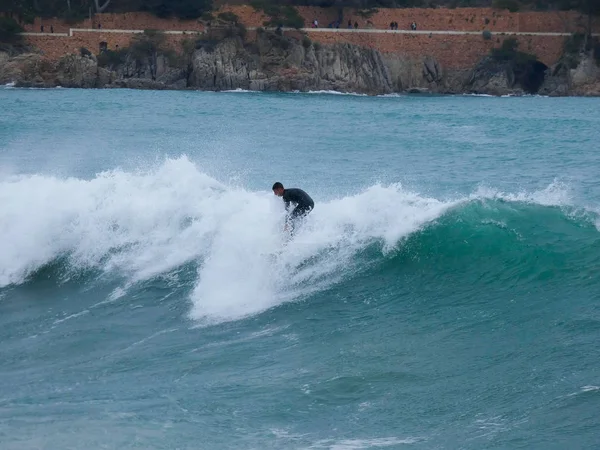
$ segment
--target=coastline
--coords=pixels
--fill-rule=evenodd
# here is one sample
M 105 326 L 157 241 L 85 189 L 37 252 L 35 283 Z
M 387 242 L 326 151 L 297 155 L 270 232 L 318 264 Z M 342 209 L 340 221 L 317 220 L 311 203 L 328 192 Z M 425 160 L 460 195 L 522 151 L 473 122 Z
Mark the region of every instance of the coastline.
M 252 94 L 267 95 L 272 94 L 295 95 L 340 96 L 367 98 L 380 98 L 385 99 L 413 97 L 460 97 L 503 98 L 562 98 L 566 97 L 579 98 L 591 98 L 600 97 L 600 95 L 582 95 L 554 96 L 535 94 L 513 94 L 499 95 L 485 94 L 463 93 L 441 93 L 419 92 L 397 92 L 386 94 L 378 94 L 372 95 L 355 92 L 346 92 L 330 90 L 312 91 L 264 91 L 237 89 L 231 90 L 213 90 L 191 89 L 172 89 L 167 88 L 159 90 L 165 91 L 215 93 L 213 94 Z M 76 90 L 84 89 L 103 90 L 128 90 L 132 91 L 153 90 L 159 89 L 141 89 L 122 87 L 87 88 L 58 86 L 46 87 L 37 87 L 19 86 L 12 82 L 4 84 L 0 85 L 0 90 L 67 90 L 71 89 Z
M 528 95 L 555 96 L 600 96 L 600 63 L 593 51 L 567 49 L 568 34 L 538 30 L 542 25 L 527 25 L 525 33 L 499 12 L 494 22 L 502 20 L 509 33 L 500 32 L 489 39 L 470 29 L 473 15 L 463 30 L 415 30 L 411 32 L 380 29 L 362 30 L 310 29 L 277 31 L 258 28 L 248 29 L 241 23 L 220 23 L 200 32 L 143 30 L 69 28 L 67 32 L 49 36 L 27 31 L 25 39 L 43 46 L 29 45 L 29 53 L 0 51 L 0 84 L 12 83 L 19 87 L 123 88 L 165 90 L 288 92 L 331 92 L 360 95 L 415 94 L 516 96 Z M 253 26 L 258 20 L 244 6 L 244 21 Z M 436 11 L 437 16 L 467 13 L 453 10 Z M 474 14 L 484 15 L 486 8 L 464 8 Z M 520 50 L 519 44 L 526 44 L 528 53 Z M 65 38 L 70 49 L 60 47 Z M 72 48 L 83 43 L 90 47 Z M 171 21 L 163 26 L 177 27 Z M 100 51 L 93 44 L 100 40 Z

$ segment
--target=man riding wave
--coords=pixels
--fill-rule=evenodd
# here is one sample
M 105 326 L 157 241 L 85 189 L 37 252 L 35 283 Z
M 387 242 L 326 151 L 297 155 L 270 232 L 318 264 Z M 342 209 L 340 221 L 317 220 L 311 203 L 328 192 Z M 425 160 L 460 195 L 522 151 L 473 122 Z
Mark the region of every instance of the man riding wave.
M 281 182 L 275 182 L 272 188 L 275 195 L 283 198 L 288 216 L 286 220 L 286 225 L 285 229 L 291 228 L 291 232 L 293 233 L 300 220 L 307 216 L 311 212 L 314 207 L 314 202 L 310 196 L 304 191 L 298 188 L 293 188 L 285 189 Z

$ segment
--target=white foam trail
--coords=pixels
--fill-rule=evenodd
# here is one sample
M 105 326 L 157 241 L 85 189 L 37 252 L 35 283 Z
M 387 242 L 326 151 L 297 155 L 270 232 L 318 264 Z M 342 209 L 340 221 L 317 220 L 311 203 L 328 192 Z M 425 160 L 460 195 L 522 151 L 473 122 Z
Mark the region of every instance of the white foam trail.
M 228 93 L 259 93 L 263 91 L 249 90 L 248 90 L 240 88 L 235 88 L 237 89 L 219 91 L 219 92 Z
M 399 185 L 384 186 L 376 185 L 359 194 L 325 202 L 320 201 L 315 192 L 316 208 L 293 240 L 284 245 L 282 231 L 284 213 L 283 202 L 267 191 L 257 193 L 226 186 L 207 176 L 186 158 L 166 161 L 150 172 L 129 173 L 118 170 L 102 173 L 90 180 L 58 178 L 38 175 L 18 176 L 10 175 L 0 181 L 0 249 L 0 287 L 23 282 L 32 272 L 64 255 L 75 269 L 93 268 L 117 274 L 125 279 L 123 288 L 115 290 L 107 301 L 115 301 L 137 282 L 168 273 L 191 261 L 199 262 L 198 276 L 191 297 L 191 317 L 205 323 L 232 320 L 250 315 L 330 285 L 354 269 L 353 264 L 360 264 L 355 256 L 374 241 L 383 243 L 383 251 L 393 249 L 399 241 L 442 215 L 451 207 L 474 198 L 490 197 L 549 204 L 566 201 L 565 189 L 557 184 L 537 193 L 511 195 L 481 188 L 474 196 L 454 201 L 442 201 L 406 191 Z
M 194 301 L 192 317 L 220 321 L 250 315 L 334 282 L 338 273 L 350 269 L 354 255 L 375 239 L 384 241 L 386 248 L 392 248 L 400 238 L 407 236 L 426 223 L 438 217 L 453 204 L 423 197 L 403 191 L 399 186 L 384 187 L 377 185 L 358 195 L 326 203 L 319 203 L 299 233 L 285 246 L 281 240 L 282 201 L 273 202 L 273 195 L 266 198 L 246 192 L 242 203 L 226 213 L 212 240 L 210 251 L 199 273 L 199 281 L 192 297 Z
M 423 439 L 417 438 L 402 438 L 390 437 L 388 438 L 360 439 L 344 439 L 339 441 L 327 440 L 319 441 L 307 448 L 312 449 L 346 450 L 356 450 L 391 447 L 397 448 L 401 446 L 415 444 Z
M 360 93 L 352 92 L 346 92 L 331 90 L 317 90 L 315 91 L 308 91 L 304 92 L 300 91 L 293 91 L 293 93 L 317 94 L 322 95 L 332 95 L 353 96 L 366 97 L 369 95 Z
M 169 160 L 154 172 L 134 174 L 117 171 L 102 173 L 92 180 L 66 179 L 35 175 L 31 176 L 13 176 L 0 181 L 0 201 L 3 207 L 0 223 L 0 287 L 20 282 L 33 271 L 62 255 L 69 255 L 72 264 L 77 267 L 101 267 L 107 270 L 116 269 L 136 280 L 148 278 L 182 264 L 198 256 L 206 242 L 205 236 L 213 231 L 213 217 L 202 215 L 225 190 L 220 184 L 200 172 L 185 157 L 177 160 Z
M 480 186 L 475 193 L 470 196 L 471 199 L 477 199 L 481 198 L 492 199 L 499 199 L 512 202 L 518 202 L 543 205 L 544 206 L 574 206 L 573 198 L 571 190 L 568 185 L 556 180 L 544 189 L 532 192 L 523 191 L 516 193 L 507 193 L 490 187 Z

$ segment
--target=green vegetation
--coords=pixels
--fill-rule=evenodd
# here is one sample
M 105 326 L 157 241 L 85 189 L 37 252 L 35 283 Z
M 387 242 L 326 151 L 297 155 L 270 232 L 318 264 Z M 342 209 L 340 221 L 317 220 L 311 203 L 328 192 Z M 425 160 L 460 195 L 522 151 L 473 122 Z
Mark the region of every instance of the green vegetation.
M 302 44 L 305 49 L 309 49 L 312 45 L 312 43 L 311 39 L 307 36 L 305 35 L 302 40 Z
M 115 67 L 126 62 L 129 50 L 125 48 L 116 51 L 110 50 L 106 50 L 99 54 L 97 58 L 98 64 L 101 67 L 107 68 L 112 70 Z
M 208 12 L 204 12 L 199 19 L 205 22 L 210 22 L 214 20 L 216 20 L 215 19 L 214 15 L 210 12 L 206 11 Z
M 234 37 L 238 36 L 243 40 L 245 39 L 247 32 L 246 28 L 243 24 L 239 23 L 237 24 L 228 26 L 225 30 L 225 37 Z
M 143 34 L 136 35 L 132 41 L 130 48 L 132 56 L 138 60 L 143 60 L 143 59 L 157 54 L 162 50 L 166 39 L 164 33 L 156 30 L 144 30 Z
M 265 12 L 263 13 L 271 18 L 263 24 L 264 26 L 277 27 L 281 26 L 299 29 L 305 26 L 304 20 L 295 7 L 288 5 L 280 5 L 268 0 L 251 0 L 250 3 L 255 10 Z
M 495 8 L 504 10 L 508 10 L 511 12 L 517 12 L 521 9 L 521 4 L 516 0 L 493 0 L 492 5 Z
M 0 0 L 0 13 L 5 13 L 14 16 L 19 22 L 32 23 L 35 16 L 48 17 L 61 17 L 73 23 L 88 17 L 90 13 L 115 12 L 147 11 L 159 17 L 178 17 L 184 19 L 196 19 L 212 9 L 212 0 L 87 0 Z
M 600 63 L 600 39 L 596 36 L 589 36 L 584 33 L 576 33 L 566 38 L 563 47 L 563 54 L 560 61 L 559 66 L 563 66 L 571 69 L 575 68 L 580 64 L 582 53 L 591 53 L 591 54 L 599 65 Z
M 15 43 L 21 41 L 21 37 L 20 33 L 24 30 L 14 19 L 7 17 L 0 17 L 0 42 L 5 43 Z
M 231 12 L 224 12 L 219 14 L 218 13 L 218 18 L 223 21 L 235 24 L 239 21 L 239 18 L 235 13 Z
M 582 51 L 583 47 L 585 43 L 585 34 L 581 33 L 574 33 L 574 34 L 566 38 L 565 39 L 563 50 L 565 54 L 577 54 Z
M 483 39 L 486 40 L 491 40 L 492 38 L 492 33 L 488 30 L 484 30 L 482 33 Z
M 374 8 L 367 8 L 369 9 L 365 9 L 357 10 L 357 15 L 359 15 L 362 19 L 366 20 L 371 18 L 372 16 L 378 12 L 378 9 Z
M 529 54 L 518 50 L 519 42 L 514 38 L 509 38 L 504 40 L 500 48 L 493 48 L 491 51 L 491 58 L 498 62 L 507 62 L 513 65 L 519 65 L 526 64 L 537 59 L 535 55 Z
M 81 47 L 80 50 L 80 55 L 83 57 L 91 57 L 92 55 L 92 54 L 87 48 L 83 47 Z

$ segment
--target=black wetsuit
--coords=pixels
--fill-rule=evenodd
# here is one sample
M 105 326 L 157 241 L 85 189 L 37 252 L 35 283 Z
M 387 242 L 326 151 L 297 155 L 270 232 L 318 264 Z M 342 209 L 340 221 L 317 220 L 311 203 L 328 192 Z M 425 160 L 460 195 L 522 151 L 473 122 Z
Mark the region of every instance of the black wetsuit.
M 289 189 L 284 189 L 283 198 L 286 209 L 290 215 L 290 219 L 293 221 L 308 214 L 314 207 L 314 202 L 308 194 L 302 190 L 297 188 L 291 188 Z

